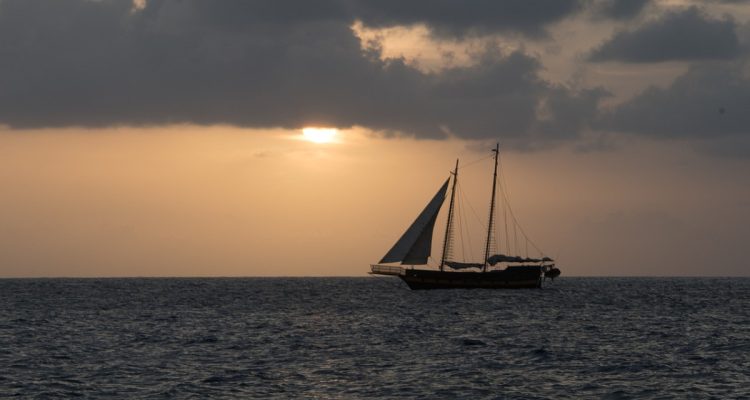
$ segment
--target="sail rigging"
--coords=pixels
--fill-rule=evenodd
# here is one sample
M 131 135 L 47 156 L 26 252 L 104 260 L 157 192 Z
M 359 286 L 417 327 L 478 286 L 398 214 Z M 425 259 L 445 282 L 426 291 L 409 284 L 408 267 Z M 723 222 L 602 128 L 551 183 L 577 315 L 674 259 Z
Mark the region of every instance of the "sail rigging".
M 494 172 L 493 177 L 491 199 L 489 217 L 487 237 L 484 256 L 483 261 L 483 271 L 486 271 L 487 267 L 487 260 L 489 257 L 490 249 L 492 241 L 492 233 L 494 225 L 494 215 L 496 194 L 497 178 L 497 170 L 499 150 L 499 142 L 493 150 L 494 154 Z
M 451 195 L 445 233 L 442 256 L 440 266 L 440 270 L 443 271 L 447 259 L 450 255 L 452 250 L 453 216 L 455 200 L 456 189 L 458 174 L 458 165 L 459 161 L 457 158 L 455 169 L 452 173 L 453 177 L 453 182 L 451 191 Z
M 445 182 L 416 219 L 382 259 L 380 263 L 399 263 L 412 266 L 408 268 L 400 266 L 374 264 L 370 266 L 373 275 L 396 275 L 412 289 L 479 288 L 540 288 L 544 279 L 553 279 L 560 275 L 560 270 L 556 268 L 553 260 L 540 253 L 539 258 L 530 258 L 527 253 L 529 244 L 538 250 L 535 244 L 529 240 L 510 209 L 508 194 L 503 188 L 504 178 L 501 169 L 499 175 L 499 143 L 493 150 L 494 168 L 489 215 L 486 231 L 483 259 L 479 262 L 467 261 L 462 233 L 464 228 L 471 232 L 461 221 L 463 209 L 461 191 L 458 182 L 458 159 L 452 172 L 453 180 L 442 248 L 443 251 L 438 268 L 417 268 L 413 266 L 427 264 L 431 253 L 433 229 L 439 212 L 445 200 L 450 177 Z M 502 208 L 506 243 L 504 250 L 498 249 L 501 236 L 494 231 L 499 227 L 495 220 L 497 209 Z M 526 256 L 512 255 L 519 251 L 518 230 L 526 241 Z M 513 249 L 511 249 L 508 228 L 508 212 L 513 221 Z M 453 253 L 454 245 L 460 245 L 462 260 L 455 259 Z M 454 227 L 458 232 L 460 243 L 454 243 Z M 498 187 L 500 191 L 499 200 L 502 204 L 496 205 Z M 508 263 L 503 269 L 496 266 L 502 263 Z
M 483 260 L 479 262 L 466 259 L 466 255 L 461 259 L 455 258 L 453 252 L 455 246 L 454 225 L 458 223 L 458 234 L 461 238 L 461 254 L 465 249 L 461 218 L 462 203 L 465 199 L 456 192 L 457 185 L 458 168 L 453 171 L 454 179 L 454 186 L 451 192 L 451 206 L 448 213 L 443 251 L 443 257 L 439 265 L 441 272 L 446 266 L 454 270 L 477 268 L 485 272 L 499 263 L 549 263 L 554 261 L 548 257 L 544 257 L 542 252 L 533 244 L 519 225 L 510 206 L 503 176 L 500 169 L 499 144 L 492 149 L 493 169 L 488 218 L 487 223 L 484 227 Z M 518 255 L 521 251 L 519 244 L 519 229 L 521 239 L 526 241 L 526 246 L 525 256 Z M 530 243 L 539 253 L 539 257 L 529 257 L 528 248 Z M 505 231 L 505 235 L 498 234 L 497 228 Z M 505 246 L 500 246 L 501 238 L 505 238 Z M 502 215 L 498 217 L 497 212 L 502 210 Z M 498 248 L 504 247 L 505 251 Z M 469 231 L 465 232 L 471 236 Z
M 417 265 L 427 264 L 427 261 L 431 253 L 433 228 L 439 211 L 444 201 L 448 185 L 450 179 L 448 178 L 432 199 L 401 237 L 381 260 L 380 263 L 384 263 L 401 262 L 402 264 Z

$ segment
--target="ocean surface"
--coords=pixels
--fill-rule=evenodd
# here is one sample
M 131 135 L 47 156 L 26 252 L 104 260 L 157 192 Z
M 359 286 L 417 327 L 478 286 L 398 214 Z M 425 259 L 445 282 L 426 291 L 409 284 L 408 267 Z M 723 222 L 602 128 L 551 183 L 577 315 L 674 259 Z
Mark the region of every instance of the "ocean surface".
M 91 398 L 319 398 L 323 399 L 396 398 L 488 398 L 750 398 L 750 278 L 561 278 L 541 290 L 494 290 L 409 291 L 396 277 L 362 278 L 135 279 L 42 279 L 0 280 L 0 397 L 30 398 L 86 397 Z

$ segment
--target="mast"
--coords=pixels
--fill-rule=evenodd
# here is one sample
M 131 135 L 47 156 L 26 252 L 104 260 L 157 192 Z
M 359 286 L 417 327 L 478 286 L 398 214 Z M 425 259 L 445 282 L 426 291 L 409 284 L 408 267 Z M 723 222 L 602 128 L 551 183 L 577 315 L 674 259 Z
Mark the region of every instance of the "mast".
M 446 227 L 442 254 L 440 266 L 440 270 L 443 271 L 448 251 L 449 246 L 449 242 L 452 229 L 452 220 L 454 207 L 455 193 L 457 180 L 458 168 L 458 164 L 459 160 L 457 158 L 455 169 L 452 173 L 453 175 L 453 182 L 451 192 L 451 199 L 450 201 Z
M 487 267 L 487 260 L 489 257 L 491 238 L 492 231 L 494 226 L 494 214 L 496 194 L 497 174 L 498 161 L 499 151 L 499 143 L 497 143 L 496 148 L 491 150 L 495 153 L 494 156 L 494 169 L 492 191 L 490 209 L 488 228 L 484 259 L 483 262 L 484 265 L 482 270 L 486 273 Z

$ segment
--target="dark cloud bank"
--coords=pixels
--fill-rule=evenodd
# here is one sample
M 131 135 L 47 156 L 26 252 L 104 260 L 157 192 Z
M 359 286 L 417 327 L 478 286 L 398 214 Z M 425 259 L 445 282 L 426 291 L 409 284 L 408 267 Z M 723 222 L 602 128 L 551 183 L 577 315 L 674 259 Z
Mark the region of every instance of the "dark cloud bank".
M 607 1 L 597 2 L 594 7 L 596 11 L 598 11 L 600 15 L 618 20 L 622 20 L 634 17 L 640 13 L 651 1 L 649 0 L 611 0 Z
M 427 74 L 399 60 L 381 60 L 378 50 L 364 50 L 350 27 L 356 19 L 374 27 L 425 23 L 437 37 L 504 33 L 544 39 L 546 26 L 579 11 L 593 2 L 569 0 L 527 1 L 391 1 L 387 0 L 257 1 L 149 0 L 144 9 L 135 11 L 130 0 L 0 0 L 0 123 L 17 128 L 74 126 L 143 125 L 186 123 L 297 128 L 307 125 L 364 126 L 371 129 L 440 138 L 447 132 L 466 138 L 521 138 L 527 143 L 549 143 L 575 138 L 593 124 L 596 128 L 667 136 L 685 133 L 680 125 L 655 115 L 633 123 L 630 118 L 654 107 L 669 109 L 671 121 L 687 107 L 700 108 L 693 85 L 717 85 L 710 72 L 695 70 L 669 89 L 648 91 L 617 110 L 602 114 L 597 104 L 607 91 L 599 88 L 578 91 L 540 79 L 540 61 L 522 52 L 505 53 L 489 47 L 475 65 Z M 695 9 L 683 14 L 667 15 L 664 20 L 616 35 L 591 55 L 593 60 L 647 61 L 636 54 L 637 42 L 690 26 L 707 35 L 708 44 L 691 47 L 697 54 L 677 53 L 666 58 L 691 59 L 736 57 L 738 49 L 732 20 L 709 20 Z M 747 82 L 737 72 L 723 85 L 733 90 L 702 100 L 714 111 L 723 106 L 729 111 L 750 92 Z M 637 15 L 647 2 L 595 1 L 602 18 L 624 19 Z M 709 44 L 727 37 L 735 41 L 718 50 Z M 740 132 L 743 121 L 734 122 L 729 132 Z M 712 127 L 689 123 L 693 130 Z
M 539 61 L 522 53 L 503 54 L 490 48 L 477 65 L 433 74 L 423 73 L 399 60 L 382 61 L 375 51 L 364 51 L 350 27 L 358 16 L 379 26 L 429 20 L 442 32 L 465 34 L 476 28 L 485 31 L 513 30 L 538 34 L 546 23 L 560 18 L 578 6 L 572 1 L 545 0 L 541 11 L 520 0 L 505 2 L 449 2 L 412 2 L 324 1 L 320 2 L 149 0 L 145 9 L 133 12 L 130 0 L 87 1 L 83 0 L 3 0 L 0 4 L 0 121 L 15 127 L 66 126 L 70 125 L 103 126 L 112 124 L 223 123 L 255 127 L 297 127 L 313 124 L 344 126 L 361 125 L 374 129 L 434 137 L 450 132 L 463 137 L 486 137 L 541 134 L 558 125 L 577 130 L 595 106 L 596 91 L 574 93 L 539 79 Z M 537 118 L 539 103 L 546 101 L 547 117 Z M 430 10 L 423 17 L 418 10 Z
M 589 60 L 594 61 L 652 62 L 675 61 L 691 61 L 705 59 L 733 59 L 739 55 L 739 43 L 735 30 L 735 22 L 730 19 L 711 19 L 702 14 L 698 8 L 694 7 L 685 10 L 668 13 L 660 19 L 647 24 L 635 30 L 620 32 L 591 53 Z
M 592 126 L 594 130 L 623 132 L 664 139 L 689 139 L 699 142 L 702 150 L 722 156 L 750 157 L 750 84 L 747 55 L 740 44 L 737 24 L 729 17 L 718 19 L 709 17 L 696 7 L 667 13 L 657 20 L 649 22 L 639 28 L 618 33 L 591 53 L 590 61 L 616 61 L 628 63 L 679 61 L 692 62 L 689 70 L 665 88 L 651 87 L 614 109 L 601 110 Z

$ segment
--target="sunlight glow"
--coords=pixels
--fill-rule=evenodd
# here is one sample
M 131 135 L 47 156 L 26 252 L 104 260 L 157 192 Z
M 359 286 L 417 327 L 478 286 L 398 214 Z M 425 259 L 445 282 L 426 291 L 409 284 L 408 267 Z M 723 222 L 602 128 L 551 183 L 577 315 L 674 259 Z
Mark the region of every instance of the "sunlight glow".
M 316 143 L 328 143 L 333 142 L 336 135 L 339 129 L 333 128 L 329 128 L 307 127 L 302 130 L 304 138 L 309 141 Z

